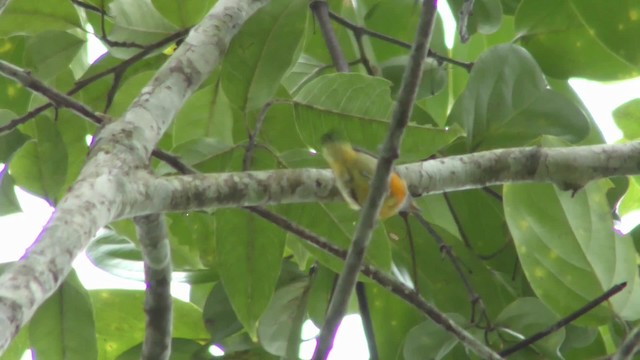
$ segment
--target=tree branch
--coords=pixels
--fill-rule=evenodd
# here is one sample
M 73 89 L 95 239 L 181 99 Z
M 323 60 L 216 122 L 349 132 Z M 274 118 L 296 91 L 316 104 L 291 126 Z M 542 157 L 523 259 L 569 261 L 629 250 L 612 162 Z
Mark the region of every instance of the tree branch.
M 503 359 L 499 355 L 472 336 L 436 308 L 425 301 L 415 290 L 410 288 L 402 283 L 371 266 L 365 264 L 358 270 L 363 274 L 406 302 L 416 308 L 442 327 L 446 331 L 452 334 L 464 344 L 468 348 L 479 356 L 484 359 Z M 344 260 L 348 257 L 346 252 L 332 244 L 327 240 L 307 230 L 276 214 L 262 208 L 255 207 L 248 210 L 260 216 L 287 231 L 310 243 L 312 245 L 340 259 Z
M 328 50 L 335 66 L 338 72 L 349 72 L 349 67 L 343 55 L 337 39 L 333 30 L 329 16 L 328 6 L 326 0 L 310 0 L 310 7 L 318 22 Z
M 152 150 L 182 104 L 198 87 L 220 61 L 231 39 L 245 20 L 269 0 L 219 0 L 198 26 L 194 27 L 185 41 L 156 74 L 120 120 L 106 126 L 97 138 L 94 148 L 77 180 L 65 196 L 41 233 L 22 259 L 14 264 L 0 276 L 0 354 L 4 351 L 22 326 L 30 319 L 34 312 L 55 290 L 62 282 L 70 270 L 72 261 L 101 227 L 116 219 L 118 215 L 141 209 L 135 206 L 131 207 L 126 203 L 134 197 L 141 203 L 149 202 L 148 187 L 152 177 L 143 173 Z M 133 181 L 137 173 L 144 182 L 138 184 Z M 139 214 L 156 213 L 160 211 L 147 212 L 143 211 Z
M 436 14 L 436 3 L 430 0 L 424 0 L 417 30 L 415 43 L 410 55 L 391 120 L 389 132 L 383 145 L 374 176 L 371 182 L 367 199 L 362 209 L 353 240 L 350 246 L 344 268 L 338 279 L 334 295 L 330 302 L 326 317 L 320 333 L 313 359 L 318 360 L 326 359 L 331 348 L 339 324 L 345 314 L 349 299 L 354 288 L 375 223 L 383 198 L 387 192 L 389 175 L 392 169 L 393 162 L 398 156 L 398 149 L 404 129 L 408 123 L 422 73 L 423 60 L 428 50 Z
M 146 360 L 165 360 L 169 359 L 171 352 L 172 324 L 172 298 L 170 288 L 172 271 L 169 240 L 163 215 L 158 214 L 145 215 L 134 219 L 144 261 L 145 282 L 147 286 L 146 290 L 144 307 L 146 315 L 145 337 L 143 343 L 141 359 Z

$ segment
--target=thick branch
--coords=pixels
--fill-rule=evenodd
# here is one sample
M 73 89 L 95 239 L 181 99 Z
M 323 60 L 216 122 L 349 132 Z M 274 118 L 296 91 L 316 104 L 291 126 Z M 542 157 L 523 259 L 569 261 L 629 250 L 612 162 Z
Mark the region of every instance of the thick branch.
M 608 177 L 640 174 L 640 142 L 623 144 L 601 145 L 566 148 L 519 148 L 500 150 L 443 158 L 399 166 L 397 169 L 408 182 L 411 192 L 415 195 L 425 195 L 509 183 L 536 182 L 549 182 L 562 185 L 573 184 L 585 184 L 592 180 Z M 330 170 L 320 169 L 297 169 L 293 170 L 280 170 L 170 176 L 156 179 L 143 173 L 129 180 L 137 186 L 128 190 L 126 202 L 122 203 L 116 218 L 128 217 L 152 213 L 249 206 L 275 205 L 286 203 L 300 203 L 337 201 L 342 199 L 334 185 L 334 179 Z M 123 179 L 112 179 L 115 183 L 127 181 Z
M 393 162 L 398 156 L 398 150 L 404 129 L 408 123 L 422 73 L 423 61 L 428 50 L 436 14 L 436 3 L 429 0 L 424 0 L 415 40 L 403 78 L 395 108 L 391 120 L 389 132 L 383 145 L 374 176 L 371 183 L 368 196 L 362 210 L 343 270 L 338 279 L 333 297 L 330 303 L 313 358 L 317 360 L 326 359 L 331 348 L 338 327 L 346 311 L 349 299 L 357 281 L 357 276 L 363 263 L 365 253 L 384 197 L 387 192 L 389 176 L 393 166 Z
M 232 37 L 246 19 L 269 0 L 220 0 L 198 26 L 194 27 L 185 41 L 152 79 L 121 120 L 106 126 L 96 140 L 96 144 L 76 183 L 72 186 L 35 242 L 27 251 L 27 255 L 0 276 L 0 353 L 4 352 L 11 340 L 47 297 L 51 295 L 68 274 L 73 260 L 100 228 L 117 218 L 119 214 L 134 213 L 141 207 L 127 207 L 126 202 L 131 201 L 149 202 L 149 198 L 140 198 L 149 183 L 136 183 L 133 179 L 136 172 L 142 172 L 155 145 L 181 105 L 220 61 Z
M 172 298 L 170 290 L 171 276 L 171 261 L 169 241 L 164 219 L 161 214 L 153 214 L 134 218 L 144 260 L 145 281 L 147 285 L 144 308 L 147 315 L 144 339 L 141 360 L 168 360 L 171 353 L 172 315 Z

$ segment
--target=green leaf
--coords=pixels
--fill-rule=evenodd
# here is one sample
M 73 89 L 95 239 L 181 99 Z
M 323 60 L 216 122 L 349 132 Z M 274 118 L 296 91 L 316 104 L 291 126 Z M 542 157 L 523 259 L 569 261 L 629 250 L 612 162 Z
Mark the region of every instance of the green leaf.
M 640 67 L 640 48 L 634 44 L 640 33 L 640 6 L 636 1 L 630 0 L 624 1 L 604 2 L 584 0 L 571 0 L 570 2 L 573 9 L 589 31 L 589 34 L 594 37 L 612 53 L 630 65 L 637 68 Z
M 631 311 L 632 306 L 640 301 L 640 295 L 636 287 L 638 282 L 633 244 L 630 238 L 617 238 L 614 233 L 612 220 L 606 197 L 607 181 L 591 182 L 574 195 L 567 191 L 563 192 L 549 184 L 505 185 L 503 192 L 505 212 L 509 228 L 512 234 L 522 267 L 532 288 L 539 298 L 557 314 L 565 316 L 597 297 L 615 284 L 626 281 L 628 287 L 622 292 L 577 320 L 578 324 L 600 324 L 610 321 L 613 312 L 629 320 L 640 318 L 640 306 Z
M 215 213 L 216 228 L 216 252 L 221 279 L 234 309 L 239 319 L 252 337 L 256 337 L 256 330 L 257 322 L 267 306 L 273 294 L 276 281 L 280 272 L 281 260 L 284 249 L 285 234 L 277 227 L 245 211 L 222 210 Z
M 110 289 L 89 291 L 95 310 L 96 336 L 98 340 L 99 360 L 114 359 L 119 354 L 143 341 L 145 328 L 145 315 L 143 308 L 145 292 L 135 290 L 121 290 Z M 195 305 L 172 298 L 173 312 L 173 329 L 172 336 L 176 338 L 193 339 L 207 339 L 208 335 L 201 320 L 201 312 Z
M 27 111 L 33 94 L 25 87 L 15 82 L 14 80 L 4 76 L 0 76 L 0 104 L 0 108 L 2 112 L 0 124 L 4 125 L 4 123 L 16 117 L 13 113 L 10 118 L 5 118 L 4 110 L 8 110 L 16 114 L 22 114 Z M 25 36 L 14 36 L 6 38 L 0 37 L 0 58 L 3 60 L 20 67 L 24 67 L 24 51 L 25 45 L 29 37 Z M 1 24 L 4 20 L 4 16 L 0 14 Z
M 433 96 L 443 90 L 447 80 L 447 76 L 445 68 L 432 59 L 426 59 L 423 65 L 422 78 L 417 91 L 416 99 L 418 100 Z M 408 56 L 401 56 L 389 60 L 381 64 L 380 67 L 383 77 L 392 82 L 391 93 L 392 97 L 395 98 L 400 88 L 402 77 L 406 67 Z
M 82 25 L 75 8 L 70 1 L 59 0 L 55 0 L 43 2 L 38 0 L 18 0 L 8 2 L 1 15 L 0 28 L 0 37 L 6 37 L 17 34 L 26 34 L 33 35 L 45 31 L 58 30 L 83 29 Z
M 618 205 L 617 213 L 622 217 L 631 213 L 637 210 L 640 203 L 640 178 L 637 176 L 632 176 L 628 178 L 629 180 L 629 186 L 622 199 Z
M 24 358 L 24 354 L 28 351 L 30 346 L 29 339 L 29 328 L 28 324 L 22 327 L 18 333 L 13 339 L 6 350 L 0 356 L 0 360 L 21 360 Z
M 543 303 L 539 299 L 530 297 L 522 297 L 505 307 L 495 320 L 497 327 L 507 329 L 510 331 L 501 331 L 501 336 L 514 342 L 515 343 L 546 329 L 553 324 L 560 320 L 560 317 L 554 313 Z M 545 356 L 545 359 L 563 359 L 559 352 L 559 349 L 565 338 L 565 329 L 561 328 L 531 345 L 532 347 Z M 521 336 L 516 337 L 512 336 L 513 332 Z
M 545 134 L 560 137 L 571 142 L 577 142 L 587 135 L 589 128 L 589 123 L 580 109 L 570 100 L 548 88 L 544 77 L 533 58 L 522 48 L 511 45 L 499 45 L 485 52 L 475 63 L 464 91 L 454 104 L 448 119 L 448 124 L 458 124 L 467 130 L 466 151 L 476 151 L 482 149 L 519 146 Z
M 29 138 L 17 129 L 14 129 L 4 135 L 0 135 L 0 163 L 8 163 L 10 159 L 14 152 L 20 148 Z M 7 124 L 11 120 L 17 117 L 13 112 L 4 109 L 0 109 L 0 126 Z
M 93 311 L 90 299 L 86 290 L 80 283 L 73 271 L 58 289 L 55 294 L 48 298 L 43 305 L 39 307 L 31 320 L 29 330 L 29 339 L 34 353 L 34 357 L 50 359 L 97 359 L 97 345 Z
M 625 139 L 630 140 L 635 140 L 640 138 L 640 97 L 629 101 L 621 105 L 614 110 L 612 114 L 616 124 L 622 131 Z
M 197 358 L 196 355 L 203 351 L 203 345 L 196 341 L 188 339 L 172 338 L 171 341 L 171 353 L 170 360 L 192 360 Z M 141 359 L 142 347 L 142 342 L 136 345 L 117 356 L 116 360 L 137 360 Z
M 190 140 L 205 138 L 215 139 L 219 143 L 228 145 L 233 143 L 232 133 L 233 123 L 233 117 L 231 111 L 229 102 L 221 88 L 217 85 L 211 85 L 197 91 L 187 100 L 176 116 L 173 126 L 173 142 L 174 146 L 178 145 Z
M 393 102 L 390 95 L 390 83 L 384 79 L 353 73 L 339 73 L 320 76 L 303 87 L 295 97 L 293 102 L 278 103 L 272 106 L 265 119 L 259 137 L 273 149 L 280 150 L 320 148 L 320 137 L 329 130 L 335 129 L 346 135 L 355 146 L 377 153 L 377 148 L 388 131 L 389 121 L 393 107 Z M 461 129 L 456 125 L 446 129 L 442 129 L 418 125 L 411 123 L 407 129 L 401 147 L 402 160 L 408 162 L 426 158 L 461 135 Z M 314 161 L 309 156 L 309 163 Z
M 285 73 L 295 60 L 295 53 L 304 34 L 304 26 L 306 17 L 308 13 L 308 2 L 303 0 L 274 0 L 268 5 L 257 11 L 242 27 L 229 46 L 222 65 L 221 78 L 222 87 L 230 102 L 241 111 L 246 112 L 260 108 L 273 97 Z
M 439 325 L 435 323 L 431 320 L 427 320 L 412 328 L 407 334 L 403 348 L 403 355 L 405 360 L 430 359 L 443 359 L 459 341 L 452 334 L 446 331 Z M 458 314 L 452 313 L 446 315 L 458 324 L 465 324 L 466 322 L 464 318 Z
M 640 53 L 632 40 L 638 37 L 638 25 L 633 14 L 639 11 L 628 1 L 618 1 L 613 4 L 582 0 L 523 0 L 516 14 L 516 30 L 523 46 L 527 48 L 536 59 L 545 73 L 557 78 L 582 77 L 601 81 L 622 79 L 637 76 L 640 64 Z M 556 56 L 561 52 L 563 56 Z
M 300 337 L 302 325 L 306 314 L 306 304 L 308 296 L 309 284 L 307 280 L 301 280 L 287 285 L 277 290 L 274 295 L 269 305 L 260 319 L 258 330 L 258 337 L 265 350 L 273 354 L 291 358 L 298 355 L 298 348 L 301 341 Z
M 414 308 L 406 303 L 402 300 L 385 289 L 376 284 L 366 284 L 366 295 L 373 325 L 373 329 L 376 336 L 376 342 L 378 353 L 380 359 L 397 359 L 399 354 L 401 354 L 407 332 L 423 321 L 424 317 Z
M 26 66 L 34 71 L 34 76 L 39 79 L 45 81 L 51 79 L 64 70 L 68 69 L 72 61 L 85 43 L 85 40 L 64 31 L 48 31 L 36 35 L 27 41 L 25 52 L 25 58 Z
M 239 332 L 243 327 L 235 313 L 222 283 L 218 282 L 213 288 L 207 297 L 204 305 L 202 314 L 204 324 L 211 337 L 211 343 L 217 343 L 230 336 Z
M 68 162 L 67 150 L 57 126 L 48 117 L 40 116 L 35 119 L 35 139 L 28 142 L 16 152 L 9 166 L 10 171 L 17 185 L 22 188 L 46 199 L 53 205 L 61 198 L 67 174 Z
M 5 166 L 0 173 L 0 216 L 8 215 L 14 213 L 23 211 L 22 210 L 16 196 L 14 188 L 15 184 L 11 176 L 8 172 L 8 168 Z
M 179 27 L 184 28 L 194 25 L 199 22 L 202 18 L 210 9 L 216 1 L 212 0 L 151 0 L 153 5 L 158 12 L 173 24 Z
M 143 46 L 156 42 L 168 36 L 177 30 L 175 26 L 168 21 L 155 9 L 150 0 L 114 0 L 109 5 L 109 15 L 114 19 L 114 23 L 108 36 L 109 40 L 114 41 L 131 43 Z M 129 46 L 123 47 L 115 46 L 109 49 L 110 54 L 119 58 L 126 58 L 140 51 L 139 48 Z

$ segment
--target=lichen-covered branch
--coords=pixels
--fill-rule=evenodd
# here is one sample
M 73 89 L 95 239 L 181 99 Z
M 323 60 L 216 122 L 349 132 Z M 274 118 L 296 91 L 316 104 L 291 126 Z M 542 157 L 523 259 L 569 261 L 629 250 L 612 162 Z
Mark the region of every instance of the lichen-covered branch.
M 77 180 L 62 200 L 46 226 L 23 258 L 8 269 L 0 277 L 0 354 L 4 351 L 22 326 L 30 319 L 34 312 L 55 290 L 62 282 L 70 270 L 72 261 L 84 248 L 100 227 L 125 214 L 132 216 L 140 209 L 140 203 L 154 203 L 147 198 L 139 197 L 148 195 L 148 181 L 136 182 L 137 178 L 151 181 L 151 176 L 144 173 L 152 150 L 182 104 L 198 87 L 220 61 L 232 37 L 244 21 L 269 0 L 219 0 L 201 23 L 194 28 L 176 52 L 155 75 L 120 120 L 106 126 L 100 133 L 89 157 Z M 138 206 L 129 206 L 136 201 Z

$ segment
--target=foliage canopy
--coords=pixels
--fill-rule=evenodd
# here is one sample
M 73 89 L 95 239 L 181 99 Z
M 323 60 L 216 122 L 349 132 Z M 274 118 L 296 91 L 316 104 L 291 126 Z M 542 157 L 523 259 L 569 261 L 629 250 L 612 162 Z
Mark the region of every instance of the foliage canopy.
M 404 282 L 418 284 L 420 294 L 498 352 L 568 316 L 618 283 L 627 282 L 627 288 L 570 324 L 508 358 L 513 359 L 594 359 L 614 352 L 640 317 L 640 290 L 634 232 L 625 236 L 614 231 L 613 220 L 636 209 L 640 194 L 640 181 L 635 177 L 596 180 L 575 193 L 551 184 L 513 184 L 417 198 L 424 216 L 462 264 L 466 278 L 481 302 L 473 302 L 463 280 L 430 235 L 412 218 L 408 223 L 415 245 L 409 245 L 407 223 L 397 216 L 377 226 L 365 261 Z M 250 170 L 327 167 L 310 149 L 318 149 L 322 133 L 338 128 L 355 144 L 374 153 L 384 137 L 409 50 L 398 42 L 412 43 L 418 18 L 416 0 L 328 0 L 329 8 L 338 19 L 332 27 L 352 72 L 336 73 L 319 27 L 305 0 L 273 0 L 243 24 L 216 70 L 182 108 L 158 145 L 201 173 L 242 171 L 247 143 L 255 141 Z M 640 5 L 637 1 L 543 0 L 476 0 L 467 28 L 470 41 L 446 48 L 442 20 L 437 20 L 430 45 L 435 56 L 426 59 L 417 100 L 400 149 L 400 163 L 494 149 L 528 146 L 566 147 L 604 143 L 596 123 L 567 82 L 572 76 L 604 81 L 634 78 L 640 73 Z M 175 280 L 191 284 L 191 303 L 174 300 L 173 359 L 208 359 L 207 346 L 218 343 L 230 359 L 275 359 L 296 354 L 301 323 L 308 319 L 322 325 L 335 276 L 342 268 L 341 261 L 263 219 L 239 209 L 166 214 Z M 116 118 L 123 114 L 177 43 L 163 40 L 198 23 L 217 1 L 189 0 L 12 0 L 0 15 L 0 59 L 30 71 L 33 76 L 95 110 Z M 13 190 L 15 185 L 56 205 L 78 176 L 89 148 L 87 140 L 98 127 L 65 108 L 47 109 L 14 127 L 8 124 L 48 101 L 8 79 L 0 76 L 0 161 L 6 165 L 0 174 L 0 215 L 21 211 Z M 141 292 L 125 290 L 86 291 L 73 273 L 31 320 L 0 359 L 17 359 L 30 347 L 39 359 L 137 359 L 145 331 Z M 461 359 L 474 358 L 455 338 L 383 287 L 363 278 L 379 359 Z M 97 266 L 118 276 L 143 280 L 142 259 L 133 221 L 123 220 L 112 223 L 86 250 Z M 353 235 L 358 215 L 342 203 L 275 205 L 272 211 L 346 249 Z M 639 139 L 640 108 L 637 100 L 622 106 L 613 114 L 627 141 Z M 87 61 L 89 25 L 109 50 L 90 65 Z M 151 166 L 162 176 L 176 171 L 155 158 Z M 447 1 L 458 18 L 465 1 Z M 147 48 L 148 55 L 120 65 Z

